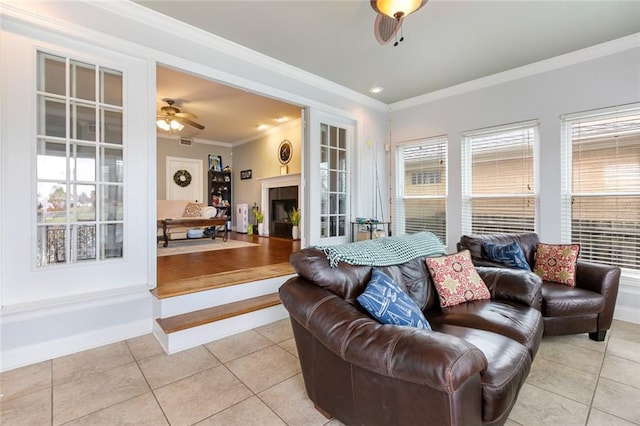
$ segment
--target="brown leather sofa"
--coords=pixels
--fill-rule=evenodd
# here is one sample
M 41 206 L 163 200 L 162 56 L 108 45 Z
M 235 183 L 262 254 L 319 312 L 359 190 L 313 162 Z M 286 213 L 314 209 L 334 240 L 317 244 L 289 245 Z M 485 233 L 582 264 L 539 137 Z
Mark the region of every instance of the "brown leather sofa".
M 539 308 L 542 312 L 544 324 L 544 335 L 560 335 L 582 333 L 589 333 L 590 338 L 597 341 L 603 341 L 611 325 L 618 291 L 621 268 L 605 265 L 578 261 L 576 268 L 576 287 L 570 287 L 566 285 L 544 281 L 542 287 L 542 299 Z M 483 250 L 483 243 L 488 242 L 502 244 L 517 242 L 532 270 L 535 263 L 536 248 L 539 241 L 537 233 L 521 233 L 523 234 L 463 235 L 458 245 L 458 250 L 466 249 L 470 251 L 473 263 L 477 266 L 507 268 L 502 264 L 493 262 L 487 259 Z
M 543 333 L 541 314 L 535 307 L 540 304 L 540 280 L 522 271 L 493 268 L 476 268 L 491 292 L 491 300 L 474 301 L 442 309 L 423 257 L 380 269 L 394 279 L 423 311 L 433 330 L 429 331 L 411 327 L 380 324 L 362 309 L 356 299 L 364 290 L 371 277 L 372 267 L 339 263 L 337 267 L 331 268 L 323 251 L 307 247 L 289 258 L 298 275 L 280 286 L 280 297 L 285 308 L 289 311 L 307 393 L 319 411 L 348 425 L 500 425 L 505 423 L 529 372 Z

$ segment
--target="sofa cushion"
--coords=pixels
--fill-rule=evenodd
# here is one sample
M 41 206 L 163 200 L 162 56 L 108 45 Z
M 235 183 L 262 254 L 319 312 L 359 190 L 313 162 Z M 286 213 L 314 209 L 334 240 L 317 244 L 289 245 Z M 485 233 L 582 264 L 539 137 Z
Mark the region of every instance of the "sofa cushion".
M 599 293 L 577 287 L 569 287 L 566 285 L 550 282 L 543 282 L 542 291 L 543 298 L 542 307 L 542 314 L 546 317 L 566 317 L 600 313 L 604 309 L 605 303 L 605 297 Z
M 509 244 L 499 244 L 488 242 L 483 243 L 483 248 L 486 255 L 490 260 L 503 264 L 510 267 L 531 271 L 530 267 L 518 243 L 515 241 Z
M 476 266 L 484 266 L 503 267 L 504 265 L 492 261 L 487 258 L 483 248 L 483 243 L 488 242 L 498 244 L 509 244 L 515 241 L 519 245 L 528 264 L 533 266 L 535 259 L 535 254 L 536 246 L 539 241 L 537 233 L 506 233 L 504 234 L 481 234 L 463 235 L 458 244 L 458 250 L 469 249 L 473 261 Z
M 489 331 L 460 326 L 445 324 L 439 325 L 433 324 L 433 330 L 458 337 L 478 348 L 485 356 L 488 361 L 487 368 L 481 374 L 482 404 L 482 419 L 485 424 L 503 424 L 517 398 L 520 389 L 524 383 L 529 373 L 532 361 L 525 346 L 507 337 Z
M 441 307 L 447 307 L 474 300 L 482 300 L 491 298 L 487 287 L 478 274 L 473 264 L 468 249 L 461 252 L 441 257 L 427 258 L 425 260 L 440 299 L 440 303 Z
M 536 258 L 534 268 L 534 272 L 540 276 L 545 281 L 555 282 L 567 285 L 573 287 L 576 285 L 575 277 L 576 273 L 576 264 L 580 248 L 579 244 L 557 245 L 537 243 Z
M 445 324 L 454 325 L 489 331 L 512 339 L 524 345 L 530 350 L 533 357 L 537 351 L 540 339 L 543 332 L 543 325 L 540 312 L 536 309 L 514 302 L 490 300 L 483 300 L 461 304 L 443 309 L 438 313 L 429 311 L 430 322 L 435 330 L 437 324 L 441 325 Z
M 189 202 L 185 207 L 183 215 L 183 217 L 202 217 L 202 213 L 201 210 L 202 208 L 200 204 L 196 203 Z
M 409 326 L 430 330 L 430 326 L 420 309 L 410 297 L 398 286 L 394 280 L 377 269 L 374 269 L 371 278 L 365 290 L 357 299 L 362 307 L 381 323 L 398 325 Z

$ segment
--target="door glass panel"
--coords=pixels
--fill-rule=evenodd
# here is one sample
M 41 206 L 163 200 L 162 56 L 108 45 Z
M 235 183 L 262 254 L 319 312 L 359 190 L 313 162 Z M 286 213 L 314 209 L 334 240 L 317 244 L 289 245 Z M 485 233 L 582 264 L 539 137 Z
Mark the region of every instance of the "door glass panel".
M 91 224 L 89 225 L 76 225 L 75 257 L 77 261 L 96 260 L 96 224 Z
M 347 198 L 346 169 L 347 164 L 346 157 L 346 129 L 325 124 L 320 125 L 321 134 L 320 157 L 320 191 L 321 237 L 341 237 L 346 236 L 347 208 L 346 202 Z

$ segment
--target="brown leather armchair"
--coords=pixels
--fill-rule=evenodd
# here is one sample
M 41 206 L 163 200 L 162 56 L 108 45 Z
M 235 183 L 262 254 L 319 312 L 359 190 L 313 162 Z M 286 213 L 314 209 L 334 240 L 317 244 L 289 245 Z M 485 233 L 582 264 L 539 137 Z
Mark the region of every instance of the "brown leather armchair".
M 544 323 L 544 335 L 561 335 L 587 332 L 592 340 L 603 341 L 611 325 L 617 296 L 621 271 L 618 267 L 578 261 L 576 271 L 576 287 L 571 287 L 561 284 L 544 281 L 542 287 L 542 298 L 540 308 Z M 535 263 L 536 248 L 539 241 L 537 233 L 521 233 L 523 234 L 463 235 L 458 245 L 458 250 L 468 249 L 476 266 L 507 268 L 505 265 L 487 260 L 483 248 L 483 243 L 509 244 L 516 240 L 532 270 Z
M 307 248 L 291 255 L 290 260 L 298 275 L 282 285 L 279 292 L 283 305 L 289 312 L 307 393 L 319 411 L 350 425 L 466 425 L 501 425 L 505 423 L 529 372 L 542 336 L 543 326 L 540 311 L 540 279 L 522 271 L 491 268 L 476 268 L 491 293 L 491 300 L 480 300 L 440 309 L 438 297 L 423 257 L 402 264 L 380 267 L 381 271 L 393 278 L 421 309 L 433 328 L 429 331 L 412 327 L 382 324 L 371 317 L 356 301 L 371 279 L 372 267 L 350 265 L 342 262 L 335 268 L 330 267 L 325 253 L 315 248 Z

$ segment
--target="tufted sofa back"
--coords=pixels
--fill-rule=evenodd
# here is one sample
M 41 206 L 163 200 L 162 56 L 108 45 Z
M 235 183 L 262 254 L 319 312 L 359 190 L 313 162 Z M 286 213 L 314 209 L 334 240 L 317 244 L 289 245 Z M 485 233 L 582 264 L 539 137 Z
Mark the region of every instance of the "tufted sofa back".
M 323 251 L 315 248 L 306 248 L 291 255 L 290 262 L 298 274 L 311 283 L 328 290 L 352 304 L 356 304 L 356 299 L 365 289 L 370 280 L 373 267 L 369 266 L 356 266 L 341 262 L 334 268 L 330 267 L 327 257 Z M 424 311 L 430 309 L 437 301 L 435 290 L 425 262 L 423 258 L 418 258 L 402 264 L 377 268 L 395 280 L 398 284 L 416 303 Z

